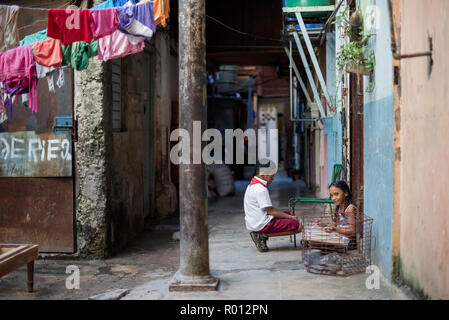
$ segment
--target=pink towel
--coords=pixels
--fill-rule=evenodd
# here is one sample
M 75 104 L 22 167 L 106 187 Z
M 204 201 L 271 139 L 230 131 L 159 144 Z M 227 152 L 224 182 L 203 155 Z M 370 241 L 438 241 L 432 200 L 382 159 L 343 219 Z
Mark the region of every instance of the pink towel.
M 110 35 L 116 31 L 119 24 L 119 19 L 115 8 L 108 8 L 110 9 L 92 10 L 92 19 L 90 23 L 90 28 L 93 34 L 94 39 L 97 40 L 105 36 Z
M 37 86 L 37 80 L 35 64 L 31 45 L 28 45 L 16 48 L 0 54 L 0 82 L 14 88 L 21 86 L 23 88 L 29 88 L 31 100 L 30 107 L 35 113 L 37 110 L 37 94 L 36 90 Z

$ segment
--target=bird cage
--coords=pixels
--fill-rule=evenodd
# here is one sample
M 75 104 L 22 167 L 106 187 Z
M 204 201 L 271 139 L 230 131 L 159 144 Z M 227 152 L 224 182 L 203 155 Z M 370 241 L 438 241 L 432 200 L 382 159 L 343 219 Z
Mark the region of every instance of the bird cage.
M 329 226 L 333 221 L 333 213 L 325 212 L 320 216 L 303 216 L 301 220 L 303 224 L 302 241 L 303 250 L 302 255 L 303 261 L 307 271 L 311 273 L 326 275 L 343 276 L 347 276 L 366 272 L 366 268 L 371 264 L 371 236 L 373 219 L 361 213 L 357 213 L 355 224 L 355 233 L 352 237 L 344 236 L 334 231 L 330 232 Z

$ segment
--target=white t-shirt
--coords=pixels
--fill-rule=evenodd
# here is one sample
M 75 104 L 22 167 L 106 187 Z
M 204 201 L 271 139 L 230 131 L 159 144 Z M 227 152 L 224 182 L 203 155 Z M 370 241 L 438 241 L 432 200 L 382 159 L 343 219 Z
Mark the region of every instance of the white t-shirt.
M 244 204 L 245 218 L 246 228 L 251 231 L 259 231 L 263 229 L 273 218 L 273 216 L 267 214 L 265 208 L 272 206 L 272 203 L 269 194 L 267 187 L 266 189 L 267 182 L 264 180 L 257 177 L 253 177 L 262 183 L 263 185 L 259 183 L 254 184 L 247 187 L 244 197 Z

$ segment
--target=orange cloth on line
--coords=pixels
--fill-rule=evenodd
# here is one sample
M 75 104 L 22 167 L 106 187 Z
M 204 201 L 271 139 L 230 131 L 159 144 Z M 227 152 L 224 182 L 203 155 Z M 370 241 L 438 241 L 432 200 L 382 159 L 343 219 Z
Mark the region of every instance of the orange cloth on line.
M 61 41 L 56 39 L 48 39 L 43 41 L 33 43 L 33 52 L 35 61 L 39 64 L 43 66 L 52 67 L 61 67 L 62 65 L 63 57 L 61 47 Z
M 169 17 L 170 8 L 169 5 L 169 1 L 167 0 L 155 0 L 154 3 L 154 18 L 156 25 L 161 24 L 159 25 L 166 26 L 166 21 Z M 148 1 L 150 0 L 143 0 L 138 3 L 142 3 Z

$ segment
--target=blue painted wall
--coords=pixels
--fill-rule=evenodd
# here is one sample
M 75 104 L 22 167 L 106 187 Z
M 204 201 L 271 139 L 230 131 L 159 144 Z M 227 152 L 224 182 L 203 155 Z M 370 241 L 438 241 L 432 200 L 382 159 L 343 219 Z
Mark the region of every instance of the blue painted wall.
M 373 229 L 373 243 L 372 260 L 374 264 L 380 267 L 382 272 L 387 279 L 391 279 L 392 247 L 393 198 L 393 104 L 394 98 L 391 96 L 386 98 L 365 104 L 364 109 L 364 210 L 366 215 L 374 218 Z
M 342 164 L 342 139 L 341 116 L 339 112 L 337 115 L 331 119 L 326 119 L 324 122 L 324 134 L 327 135 L 327 183 L 330 184 L 332 180 L 333 169 L 334 163 Z M 326 82 L 329 94 L 332 100 L 336 101 L 335 97 L 337 93 L 336 76 L 337 67 L 335 58 L 336 54 L 335 43 L 335 32 L 327 33 L 326 44 Z
M 373 243 L 372 262 L 379 267 L 386 278 L 391 280 L 392 260 L 392 235 L 393 213 L 393 148 L 393 109 L 394 105 L 393 88 L 393 62 L 391 50 L 390 27 L 388 9 L 386 0 L 374 0 L 377 23 L 373 24 L 371 31 L 374 35 L 370 38 L 370 46 L 374 50 L 376 58 L 376 64 L 373 78 L 375 86 L 373 93 L 365 93 L 364 98 L 364 213 L 374 219 L 373 230 L 373 239 L 377 243 Z M 368 6 L 374 3 L 370 0 L 361 0 L 360 2 L 364 14 L 370 11 Z M 365 84 L 369 84 L 369 77 L 365 77 Z M 364 15 L 364 19 L 369 18 Z

